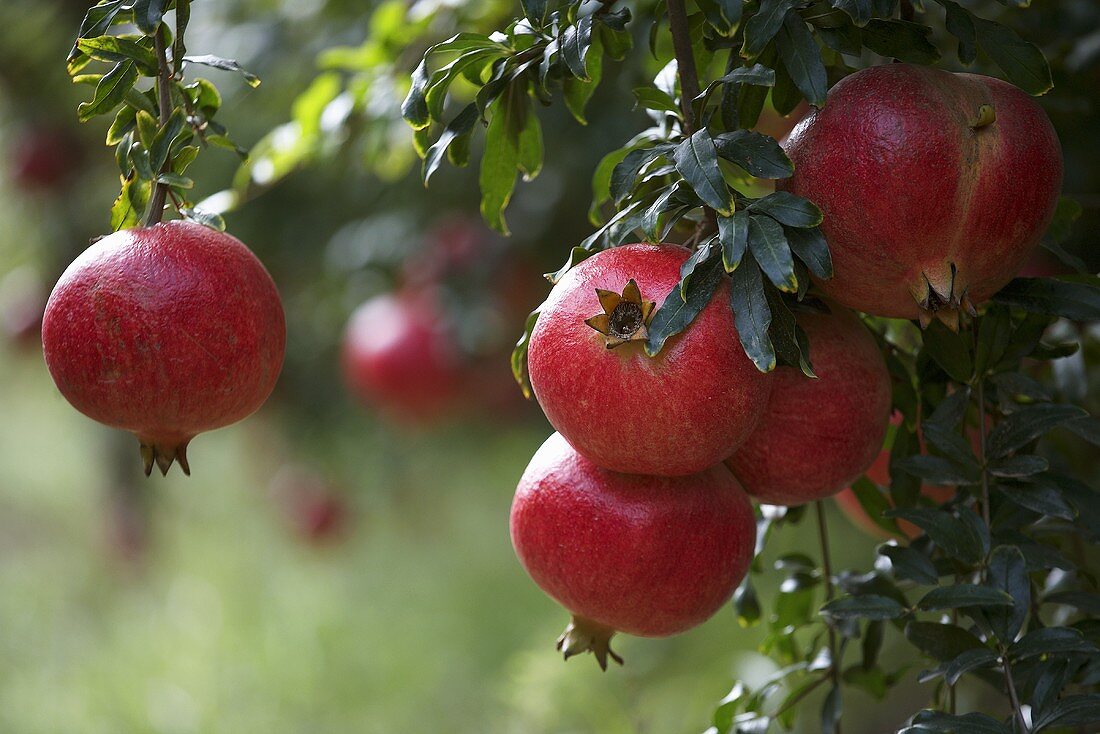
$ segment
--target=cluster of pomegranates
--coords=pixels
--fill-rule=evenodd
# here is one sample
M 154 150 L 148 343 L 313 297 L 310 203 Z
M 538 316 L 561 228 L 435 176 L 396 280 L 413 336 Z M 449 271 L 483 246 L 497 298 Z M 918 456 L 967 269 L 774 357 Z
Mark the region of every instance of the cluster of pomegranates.
M 811 111 L 783 144 L 797 170 L 779 187 L 809 199 L 822 209 L 836 277 L 818 284 L 829 312 L 799 312 L 797 318 L 808 337 L 816 380 L 785 366 L 769 374 L 759 373 L 740 347 L 725 280 L 688 328 L 650 359 L 642 349 L 650 319 L 665 299 L 679 298 L 680 270 L 692 252 L 678 245 L 628 245 L 597 253 L 569 271 L 552 290 L 530 337 L 528 363 L 533 392 L 555 430 L 520 478 L 511 513 L 511 536 L 519 559 L 537 584 L 574 615 L 558 644 L 566 657 L 592 650 L 602 668 L 613 654 L 608 641 L 618 631 L 653 637 L 676 634 L 703 622 L 729 599 L 749 567 L 756 538 L 751 501 L 792 506 L 837 495 L 868 470 L 884 485 L 889 455 L 881 452 L 891 415 L 892 384 L 879 343 L 855 312 L 921 321 L 940 320 L 952 328 L 1018 272 L 1052 218 L 1063 172 L 1059 143 L 1045 114 L 1025 93 L 997 79 L 893 63 L 857 72 L 835 86 L 824 109 Z

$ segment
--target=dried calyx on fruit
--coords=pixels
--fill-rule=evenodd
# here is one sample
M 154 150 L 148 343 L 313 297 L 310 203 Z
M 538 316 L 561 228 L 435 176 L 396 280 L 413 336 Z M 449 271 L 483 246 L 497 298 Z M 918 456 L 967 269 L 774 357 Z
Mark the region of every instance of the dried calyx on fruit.
M 655 302 L 644 300 L 635 279 L 631 278 L 620 294 L 615 291 L 596 288 L 596 295 L 604 312 L 585 320 L 586 324 L 607 337 L 606 347 L 610 349 L 632 341 L 645 342 L 648 338 L 648 329 L 655 307 Z

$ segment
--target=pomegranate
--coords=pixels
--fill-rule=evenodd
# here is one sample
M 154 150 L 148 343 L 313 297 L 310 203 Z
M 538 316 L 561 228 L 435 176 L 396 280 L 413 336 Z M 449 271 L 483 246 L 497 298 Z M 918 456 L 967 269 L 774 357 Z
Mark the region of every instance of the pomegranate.
M 843 305 L 880 316 L 919 319 L 924 326 L 934 317 L 957 329 L 960 311 L 971 312 L 1012 278 L 1034 250 L 1052 218 L 1062 181 L 1062 156 L 1055 131 L 1042 109 L 1020 89 L 998 79 L 904 64 L 889 64 L 862 70 L 842 80 L 830 91 L 826 107 L 813 112 L 794 129 L 785 147 L 797 170 L 778 187 L 814 201 L 824 211 L 823 231 L 831 248 L 835 277 L 819 284 L 823 291 Z
M 52 189 L 62 184 L 65 180 L 79 165 L 81 156 L 79 147 L 70 135 L 56 130 L 42 129 L 27 132 L 20 140 L 13 154 L 13 176 L 17 184 L 26 189 L 41 190 Z
M 557 643 L 566 658 L 591 650 L 604 670 L 608 657 L 623 662 L 609 647 L 614 632 L 657 638 L 680 633 L 705 621 L 726 602 L 745 575 L 752 558 L 755 540 L 755 519 L 749 500 L 731 473 L 721 464 L 689 476 L 667 477 L 619 474 L 601 468 L 575 451 L 560 434 L 553 434 L 537 451 L 520 480 L 511 511 L 511 538 L 519 559 L 536 584 L 573 614 L 572 621 Z
M 763 419 L 750 437 L 726 462 L 750 495 L 762 502 L 781 505 L 797 505 L 831 496 L 862 475 L 882 448 L 890 414 L 892 387 L 885 361 L 872 335 L 852 312 L 833 306 L 831 314 L 805 313 L 797 317 L 809 340 L 810 354 L 818 378 L 810 380 L 796 368 L 782 367 L 776 370 L 776 384 Z
M 313 472 L 299 467 L 287 466 L 278 473 L 271 483 L 271 493 L 294 533 L 302 540 L 312 545 L 322 545 L 339 540 L 346 535 L 349 517 L 349 507 L 343 493 L 334 488 L 322 477 Z
M 194 435 L 239 421 L 260 407 L 272 391 L 282 365 L 285 342 L 284 315 L 275 285 L 258 259 L 239 240 L 192 222 L 176 221 L 112 233 L 91 246 L 72 263 L 59 280 L 47 304 L 42 331 L 45 361 L 61 393 L 81 412 L 97 421 L 135 433 L 140 442 L 147 475 L 155 462 L 165 475 L 174 461 L 189 475 L 186 447 Z
M 851 488 L 846 488 L 836 495 L 835 500 L 842 511 L 855 525 L 871 535 L 887 539 L 892 535 L 878 525 L 865 511 Z M 867 477 L 880 486 L 889 487 L 891 479 L 889 469 L 890 452 L 884 449 L 865 472 Z M 921 494 L 937 504 L 944 503 L 955 496 L 955 488 L 928 485 L 921 488 Z M 907 521 L 899 519 L 896 524 L 904 535 L 912 540 L 923 532 L 918 527 Z M 886 501 L 890 501 L 889 494 Z
M 739 342 L 728 300 L 728 285 L 723 281 L 714 297 L 684 332 L 670 339 L 656 358 L 647 357 L 642 347 L 655 303 L 672 291 L 690 251 L 680 246 L 634 244 L 600 252 L 570 270 L 551 292 L 532 333 L 529 349 L 529 373 L 535 395 L 551 423 L 575 449 L 602 467 L 622 472 L 671 476 L 696 473 L 722 461 L 748 437 L 765 409 L 773 375 L 759 372 L 745 354 Z
M 346 383 L 351 392 L 365 403 L 379 408 L 398 420 L 414 423 L 427 423 L 439 418 L 455 407 L 462 388 L 462 364 L 444 314 L 431 291 L 406 291 L 398 294 L 378 296 L 367 301 L 352 314 L 345 332 L 343 352 L 343 370 Z

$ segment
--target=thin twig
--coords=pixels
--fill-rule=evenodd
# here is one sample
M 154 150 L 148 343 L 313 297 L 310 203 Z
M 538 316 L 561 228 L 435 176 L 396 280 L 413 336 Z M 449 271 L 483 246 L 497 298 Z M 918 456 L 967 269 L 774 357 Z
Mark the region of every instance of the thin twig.
M 162 128 L 167 124 L 172 114 L 171 93 L 171 72 L 167 60 L 164 25 L 160 24 L 154 36 L 154 47 L 158 62 L 157 93 L 159 112 L 159 123 Z M 146 219 L 145 226 L 151 226 L 160 222 L 162 217 L 169 186 L 162 183 L 154 182 L 152 195 Z M 171 158 L 170 154 L 166 157 L 160 173 L 166 172 L 171 165 Z
M 827 526 L 824 505 L 823 501 L 819 500 L 815 502 L 821 550 L 826 602 L 832 600 L 834 596 L 833 578 Z M 834 687 L 839 691 L 841 685 L 839 651 L 835 627 L 827 621 L 828 641 L 830 653 L 830 674 Z M 841 734 L 841 723 L 838 719 L 835 726 L 834 734 Z
M 1002 668 L 1005 678 L 1007 691 L 1015 714 L 1020 724 L 1022 734 L 1027 734 L 1030 730 L 1023 713 L 1021 703 L 1016 689 L 1007 658 L 1007 651 L 1002 651 Z

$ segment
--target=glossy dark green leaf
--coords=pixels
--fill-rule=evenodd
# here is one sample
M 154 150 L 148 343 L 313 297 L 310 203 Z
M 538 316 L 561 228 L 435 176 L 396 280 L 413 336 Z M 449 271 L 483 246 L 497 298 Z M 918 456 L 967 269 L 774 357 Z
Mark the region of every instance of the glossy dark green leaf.
M 1013 30 L 996 22 L 972 16 L 978 45 L 1001 69 L 1009 81 L 1032 95 L 1042 95 L 1053 87 L 1051 72 L 1043 53 L 1034 45 L 1024 40 Z
M 578 19 L 576 23 L 567 27 L 561 37 L 560 48 L 562 58 L 572 75 L 583 80 L 589 79 L 586 61 L 592 41 L 593 17 L 589 15 Z
M 986 648 L 976 648 L 962 653 L 943 667 L 943 673 L 948 685 L 955 685 L 964 674 L 980 668 L 985 668 L 997 665 L 999 659 L 997 653 Z
M 675 100 L 666 93 L 654 87 L 635 87 L 633 94 L 638 103 L 643 107 L 647 109 L 669 112 L 676 116 L 680 116 L 680 109 Z
M 966 650 L 984 648 L 983 643 L 970 632 L 954 624 L 912 621 L 905 626 L 905 638 L 924 654 L 937 660 L 945 662 L 956 658 Z
M 823 280 L 829 280 L 833 275 L 833 269 L 830 252 L 825 237 L 818 227 L 808 228 L 797 227 L 785 229 L 788 242 L 792 251 L 807 267 L 816 278 Z
M 799 91 L 812 105 L 819 106 L 824 105 L 828 88 L 828 81 L 825 66 L 817 43 L 804 22 L 796 13 L 790 13 L 786 18 L 776 37 L 777 50 L 784 66 Z
M 1049 468 L 1049 463 L 1044 457 L 1033 455 L 1019 455 L 996 460 L 990 464 L 989 471 L 993 476 L 1003 478 L 1017 478 L 1028 477 L 1042 472 Z
M 1018 450 L 1052 429 L 1069 421 L 1087 416 L 1084 410 L 1076 406 L 1057 404 L 1038 404 L 1023 408 L 1005 418 L 995 426 L 990 434 L 987 446 L 990 458 L 1000 458 Z
M 958 40 L 958 48 L 957 55 L 960 62 L 968 66 L 975 61 L 977 53 L 977 37 L 973 17 L 970 12 L 952 0 L 939 0 L 946 12 L 946 30 Z
M 520 0 L 524 15 L 535 27 L 541 27 L 545 22 L 548 6 L 547 0 Z
M 96 87 L 92 100 L 88 102 L 83 102 L 78 105 L 78 117 L 81 122 L 85 122 L 98 115 L 109 113 L 122 102 L 128 91 L 132 89 L 138 78 L 138 71 L 134 62 L 128 60 L 116 64 L 114 68 L 100 79 Z
M 769 372 L 776 367 L 776 355 L 769 337 L 769 329 L 772 317 L 769 305 L 764 291 L 760 269 L 751 253 L 747 253 L 740 264 L 731 274 L 730 300 L 740 341 L 747 355 L 761 372 Z
M 111 1 L 96 5 L 88 9 L 79 29 L 78 38 L 89 38 L 105 35 L 111 26 L 120 20 L 128 17 L 129 13 L 122 13 L 130 10 L 132 6 L 127 0 L 109 0 Z M 69 56 L 70 61 L 74 60 L 80 53 L 75 43 Z
M 723 275 L 723 271 L 720 258 L 714 258 L 706 264 L 695 271 L 688 287 L 686 297 L 681 299 L 679 284 L 675 286 L 655 313 L 649 327 L 649 336 L 645 346 L 646 353 L 651 357 L 659 354 L 669 338 L 688 328 L 696 316 L 710 301 Z
M 425 185 L 429 184 L 430 179 L 441 163 L 448 149 L 456 139 L 470 134 L 479 116 L 476 105 L 471 103 L 455 116 L 447 125 L 438 139 L 428 150 L 424 158 L 422 172 L 422 179 Z
M 633 188 L 635 180 L 643 168 L 658 158 L 669 153 L 673 150 L 671 145 L 661 144 L 656 146 L 641 148 L 631 151 L 616 165 L 612 171 L 609 183 L 609 193 L 614 203 L 620 203 L 629 195 Z
M 901 20 L 889 20 L 876 18 L 868 22 L 861 33 L 864 45 L 875 52 L 887 57 L 892 57 L 905 62 L 920 64 L 932 64 L 940 58 L 940 51 L 927 39 L 932 30 L 926 26 Z
M 186 56 L 185 33 L 190 21 L 190 5 L 192 0 L 175 0 L 175 31 L 172 49 L 172 55 L 174 71 L 177 75 L 182 73 L 183 60 Z
M 567 107 L 577 121 L 583 124 L 587 124 L 585 110 L 602 77 L 603 67 L 603 49 L 602 36 L 598 34 L 593 36 L 589 52 L 586 58 L 587 80 L 583 80 L 572 76 L 568 76 L 562 80 L 563 90 L 563 97 Z
M 925 710 L 918 713 L 913 719 L 914 726 L 900 730 L 899 734 L 1013 734 L 1012 730 L 990 716 L 982 713 L 971 713 L 960 715 L 950 714 L 938 711 Z
M 1059 700 L 1048 713 L 1036 722 L 1032 731 L 1038 732 L 1050 727 L 1089 726 L 1100 722 L 1100 693 L 1068 695 Z
M 747 576 L 734 594 L 733 601 L 739 624 L 745 628 L 753 626 L 760 621 L 762 614 L 761 606 L 750 578 Z
M 735 213 L 730 217 L 722 216 L 718 217 L 719 237 L 722 248 L 723 264 L 727 272 L 733 272 L 738 266 L 743 258 L 748 246 L 748 232 L 749 216 L 747 212 L 743 210 Z
M 749 212 L 766 214 L 784 225 L 796 228 L 812 228 L 820 224 L 823 218 L 821 211 L 810 201 L 802 197 L 794 195 L 784 191 L 777 191 L 751 203 L 748 207 Z
M 957 466 L 963 468 L 965 476 L 975 480 L 978 478 L 979 466 L 970 442 L 955 430 L 934 422 L 924 422 L 923 427 L 923 435 L 928 444 L 936 449 Z
M 1050 278 L 1018 278 L 1012 281 L 993 297 L 994 301 L 1026 310 L 1033 313 L 1061 316 L 1072 320 L 1089 321 L 1100 319 L 1100 288 L 1091 283 L 1082 283 Z
M 768 333 L 779 364 L 797 368 L 810 378 L 816 377 L 810 359 L 810 346 L 805 332 L 798 324 L 780 292 L 770 283 L 764 283 L 764 288 L 772 318 Z
M 834 734 L 837 730 L 838 724 L 841 719 L 843 711 L 843 701 L 839 685 L 831 687 L 822 704 L 821 713 L 821 731 L 825 734 Z
M 1050 627 L 1033 630 L 1010 646 L 1008 654 L 1015 661 L 1044 656 L 1089 655 L 1100 653 L 1096 645 L 1086 640 L 1082 633 L 1077 629 L 1065 627 Z
M 761 215 L 750 215 L 748 231 L 748 247 L 762 270 L 776 287 L 783 291 L 793 293 L 798 289 L 798 283 L 795 275 L 793 257 L 782 226 L 770 217 Z
M 766 46 L 778 33 L 788 12 L 797 5 L 797 0 L 761 0 L 758 11 L 745 23 L 745 39 L 741 54 L 744 58 L 752 60 L 759 56 Z
M 853 24 L 849 24 L 838 28 L 818 27 L 816 32 L 826 46 L 840 54 L 857 57 L 861 55 L 863 46 L 861 28 Z
M 921 528 L 935 544 L 951 555 L 971 563 L 977 563 L 983 555 L 982 539 L 973 532 L 969 525 L 948 511 L 928 508 L 913 507 L 893 509 L 887 512 L 888 516 L 907 520 Z
M 842 10 L 849 16 L 856 25 L 862 27 L 871 19 L 873 12 L 871 0 L 829 0 L 832 7 Z
M 733 201 L 728 187 L 718 165 L 716 147 L 707 130 L 703 129 L 698 131 L 678 145 L 672 155 L 672 159 L 678 172 L 706 204 L 722 215 L 729 216 L 733 210 Z
M 1029 477 L 1028 482 L 1020 484 L 1012 483 L 1004 483 L 999 485 L 999 491 L 1017 505 L 1044 515 L 1072 521 L 1077 517 L 1077 512 L 1062 496 L 1060 489 L 1045 477 Z
M 507 234 L 508 228 L 503 212 L 511 198 L 515 186 L 516 172 L 519 160 L 518 136 L 509 120 L 511 109 L 512 94 L 507 94 L 495 104 L 495 109 L 486 132 L 485 147 L 479 174 L 479 184 L 481 192 L 481 214 L 486 223 L 496 231 Z
M 793 165 L 776 140 L 768 136 L 747 130 L 738 130 L 718 135 L 714 139 L 714 145 L 719 156 L 743 168 L 751 175 L 767 179 L 777 179 L 789 177 L 793 172 Z
M 545 274 L 546 279 L 552 284 L 556 284 L 568 271 L 585 259 L 596 253 L 592 250 L 581 247 L 573 247 L 566 261 L 560 269 L 554 272 Z
M 185 207 L 180 209 L 180 214 L 185 218 L 217 231 L 224 231 L 226 227 L 224 219 L 218 214 L 191 207 Z
M 686 299 L 690 285 L 692 277 L 698 267 L 707 262 L 712 256 L 717 257 L 718 253 L 712 240 L 701 245 L 691 255 L 680 267 L 680 297 Z
M 249 86 L 256 87 L 260 85 L 260 79 L 255 75 L 245 69 L 235 60 L 223 58 L 211 55 L 184 56 L 184 61 L 188 63 L 197 64 L 221 70 L 234 72 L 240 74 Z
M 150 76 L 156 74 L 158 66 L 156 57 L 151 49 L 134 40 L 107 35 L 93 38 L 86 38 L 78 39 L 77 46 L 83 53 L 96 60 L 114 63 L 130 60 L 136 63 L 142 72 Z
M 821 614 L 837 619 L 858 618 L 877 620 L 893 619 L 903 616 L 908 613 L 907 609 L 895 600 L 890 598 L 876 595 L 852 596 L 843 597 L 830 601 L 821 608 Z
M 1010 545 L 1003 545 L 993 549 L 988 562 L 986 584 L 992 588 L 1005 592 L 1013 599 L 1014 605 L 1011 609 L 986 611 L 986 617 L 997 637 L 1004 643 L 1008 644 L 1017 636 L 1028 616 L 1031 604 L 1031 588 L 1023 555 L 1019 549 Z
M 167 160 L 172 146 L 186 125 L 186 118 L 182 109 L 176 109 L 165 124 L 159 128 L 153 140 L 149 151 L 151 165 L 155 171 L 160 171 Z
M 1092 615 L 1100 615 L 1100 594 L 1078 591 L 1062 591 L 1045 595 L 1042 600 L 1043 603 L 1052 603 L 1070 606 Z
M 143 34 L 148 35 L 155 33 L 161 21 L 168 4 L 168 0 L 135 0 L 133 4 L 133 15 L 135 24 Z
M 970 467 L 961 466 L 947 459 L 941 457 L 928 455 L 916 455 L 905 458 L 897 463 L 898 468 L 929 483 L 934 484 L 952 486 L 967 485 L 975 483 L 980 480 L 980 473 L 976 466 Z
M 973 374 L 973 366 L 970 350 L 965 337 L 961 333 L 954 332 L 938 321 L 933 321 L 922 333 L 924 347 L 931 358 L 953 379 L 959 382 L 968 383 Z
M 884 545 L 879 547 L 879 553 L 890 559 L 894 575 L 900 579 L 908 579 L 921 584 L 934 585 L 938 583 L 939 577 L 934 564 L 927 556 L 911 547 L 890 545 Z
M 1003 590 L 966 583 L 960 583 L 952 586 L 935 588 L 924 596 L 917 604 L 917 608 L 926 611 L 931 611 L 970 607 L 1007 607 L 1013 605 L 1013 598 Z

